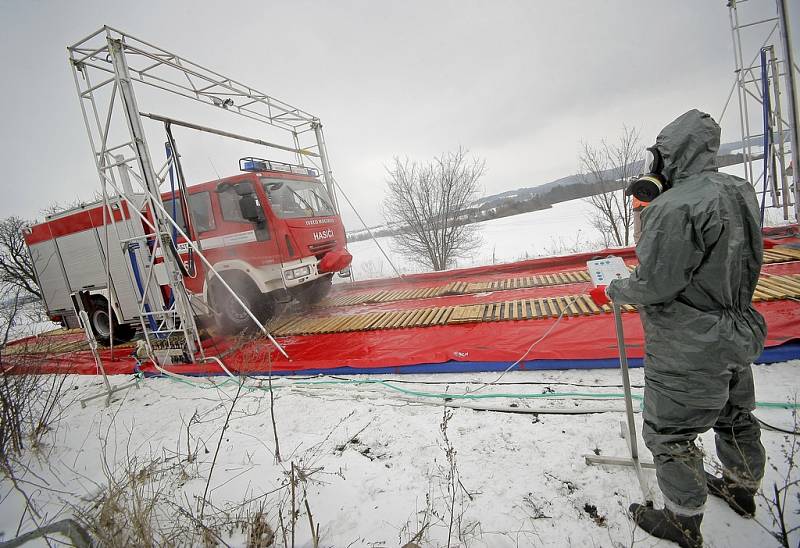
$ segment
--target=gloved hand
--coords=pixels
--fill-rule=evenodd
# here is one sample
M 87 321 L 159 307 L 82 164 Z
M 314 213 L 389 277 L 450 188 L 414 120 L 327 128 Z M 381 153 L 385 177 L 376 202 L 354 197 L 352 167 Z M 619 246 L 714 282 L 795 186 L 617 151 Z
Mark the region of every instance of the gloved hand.
M 606 293 L 606 285 L 600 285 L 595 287 L 589 292 L 590 296 L 594 302 L 597 306 L 601 306 L 607 304 L 611 302 Z
M 765 238 L 763 241 L 763 248 L 766 249 L 771 249 L 781 243 L 778 240 Z

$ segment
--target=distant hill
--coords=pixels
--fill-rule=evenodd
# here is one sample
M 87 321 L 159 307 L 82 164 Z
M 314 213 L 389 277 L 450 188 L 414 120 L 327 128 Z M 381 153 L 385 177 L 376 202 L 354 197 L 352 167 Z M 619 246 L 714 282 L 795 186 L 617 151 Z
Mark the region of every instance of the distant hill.
M 576 174 L 560 178 L 556 180 L 536 186 L 526 187 L 487 196 L 475 202 L 475 207 L 482 208 L 497 206 L 508 200 L 527 200 L 538 196 L 542 196 L 546 194 L 556 187 L 567 187 L 581 183 L 580 176 Z
M 590 184 L 585 183 L 580 174 L 574 174 L 546 183 L 530 187 L 525 187 L 484 197 L 475 202 L 474 207 L 482 209 L 498 207 L 510 200 L 527 201 L 538 198 L 550 205 L 563 201 L 607 191 Z M 603 173 L 604 178 L 611 180 L 613 170 L 608 170 Z M 641 161 L 633 166 L 635 171 L 641 169 Z M 585 187 L 587 191 L 591 187 L 591 192 L 586 193 L 578 188 Z
M 511 190 L 483 197 L 473 203 L 469 210 L 462 212 L 461 222 L 469 223 L 504 217 L 532 211 L 550 208 L 553 204 L 619 189 L 625 186 L 625 181 L 613 181 L 613 170 L 606 170 L 602 176 L 609 179 L 601 183 L 585 183 L 579 174 L 570 175 L 543 184 Z M 742 141 L 721 144 L 717 159 L 718 165 L 723 167 L 742 163 Z M 400 227 L 377 226 L 371 229 L 375 237 L 395 234 L 401 231 Z M 364 229 L 348 231 L 348 241 L 357 241 L 370 238 L 368 232 Z M 751 139 L 755 159 L 761 158 L 759 143 Z M 639 173 L 642 169 L 643 160 L 633 165 L 633 171 Z
M 483 197 L 475 203 L 475 207 L 483 208 L 496 206 L 509 199 L 526 200 L 537 196 L 541 197 L 546 195 L 556 187 L 567 187 L 581 184 L 581 178 L 579 174 L 566 176 L 543 184 L 507 191 Z M 742 163 L 742 140 L 721 144 L 718 153 L 718 166 L 723 167 Z M 761 158 L 760 152 L 762 143 L 760 139 L 750 138 L 750 144 L 754 149 L 754 158 Z M 633 171 L 641 171 L 643 162 L 641 161 L 633 165 Z M 611 169 L 604 173 L 611 174 Z

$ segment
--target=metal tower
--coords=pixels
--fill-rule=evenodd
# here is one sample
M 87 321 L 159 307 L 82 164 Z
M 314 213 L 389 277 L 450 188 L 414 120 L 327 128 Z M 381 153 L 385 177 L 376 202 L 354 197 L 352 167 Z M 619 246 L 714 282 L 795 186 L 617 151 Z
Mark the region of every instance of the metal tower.
M 739 107 L 739 116 L 745 177 L 754 185 L 763 184 L 762 189 L 770 195 L 767 207 L 780 208 L 784 220 L 800 221 L 800 190 L 798 120 L 798 109 L 796 83 L 800 73 L 793 58 L 792 43 L 786 0 L 775 0 L 775 13 L 774 17 L 758 18 L 752 12 L 755 7 L 763 8 L 763 2 L 748 6 L 741 0 L 728 0 L 730 26 L 734 49 L 736 88 Z M 762 152 L 754 151 L 754 147 L 760 147 Z

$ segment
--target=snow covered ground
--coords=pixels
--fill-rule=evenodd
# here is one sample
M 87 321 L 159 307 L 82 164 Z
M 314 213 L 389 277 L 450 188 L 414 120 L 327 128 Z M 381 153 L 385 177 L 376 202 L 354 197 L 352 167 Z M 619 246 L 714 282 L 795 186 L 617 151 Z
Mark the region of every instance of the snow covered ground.
M 634 528 L 626 513 L 629 504 L 642 498 L 632 469 L 585 465 L 584 454 L 625 456 L 627 448 L 619 433 L 623 417 L 619 370 L 509 372 L 498 385 L 482 385 L 497 379 L 497 373 L 457 375 L 399 376 L 386 384 L 357 384 L 355 380 L 378 380 L 374 377 L 291 379 L 276 379 L 274 411 L 282 461 L 277 464 L 266 380 L 248 378 L 237 400 L 237 382 L 221 377 L 184 382 L 165 378 L 145 379 L 139 388 L 120 393 L 109 408 L 96 399 L 84 409 L 74 400 L 39 449 L 25 458 L 28 471 L 19 470 L 20 484 L 46 521 L 73 515 L 75 508 L 100 508 L 107 527 L 120 522 L 119 507 L 108 503 L 111 491 L 125 488 L 140 494 L 140 508 L 149 495 L 157 497 L 156 512 L 165 528 L 197 518 L 208 481 L 205 523 L 227 523 L 258 506 L 282 543 L 281 520 L 289 531 L 291 508 L 296 507 L 295 546 L 312 546 L 308 509 L 319 527 L 320 547 L 398 547 L 413 539 L 421 546 L 450 546 L 500 547 L 531 546 L 669 546 Z M 741 519 L 721 501 L 709 497 L 703 531 L 707 546 L 773 546 L 776 526 L 765 500 L 760 500 L 756 520 Z M 755 368 L 757 399 L 763 402 L 795 402 L 800 388 L 799 361 Z M 797 451 L 797 438 L 764 430 L 762 438 L 770 458 L 763 490 L 771 496 L 773 483 L 798 477 L 797 462 L 789 472 L 792 447 Z M 0 541 L 34 526 L 22 497 L 7 480 L 0 483 Z M 102 390 L 99 378 L 72 377 L 67 395 L 70 401 Z M 513 411 L 603 411 L 590 414 L 507 413 L 443 407 L 445 394 L 451 404 L 501 407 Z M 797 429 L 791 410 L 764 408 L 757 415 L 772 425 Z M 236 546 L 248 544 L 240 528 L 219 527 L 222 542 Z M 786 500 L 787 523 L 798 525 L 797 485 Z M 710 470 L 713 466 L 713 433 L 701 436 Z M 632 384 L 641 387 L 642 370 L 633 370 Z M 293 505 L 290 485 L 293 465 L 296 484 Z M 463 399 L 463 394 L 498 397 Z M 611 399 L 588 399 L 587 392 Z M 646 472 L 651 487 L 655 485 L 653 472 Z M 108 477 L 119 479 L 111 489 Z M 553 393 L 569 394 L 558 401 Z M 115 385 L 129 380 L 118 376 Z
M 120 392 L 108 408 L 100 398 L 81 408 L 79 399 L 103 391 L 100 378 L 69 377 L 63 412 L 38 448 L 24 453 L 16 468 L 17 489 L 6 476 L 0 482 L 0 542 L 43 523 L 85 513 L 121 541 L 140 528 L 142 516 L 177 545 L 268 546 L 249 539 L 247 523 L 267 524 L 279 537 L 275 545 L 294 546 L 313 546 L 308 513 L 319 528 L 319 547 L 399 547 L 412 540 L 420 546 L 514 547 L 519 546 L 669 546 L 634 528 L 626 512 L 629 504 L 643 499 L 632 469 L 585 465 L 584 455 L 626 456 L 628 447 L 619 434 L 624 414 L 618 370 L 512 372 L 502 377 L 501 385 L 484 385 L 497 379 L 497 373 L 421 376 L 275 379 L 274 412 L 281 459 L 277 461 L 266 378 L 247 378 L 237 399 L 238 382 L 224 377 L 186 381 L 164 378 L 142 380 L 140 388 Z M 600 238 L 586 219 L 589 206 L 578 199 L 550 209 L 481 223 L 482 245 L 457 263 L 460 267 L 601 248 Z M 774 546 L 774 508 L 770 507 L 773 485 L 798 480 L 798 438 L 766 429 L 761 437 L 770 459 L 756 520 L 742 520 L 720 501 L 710 497 L 703 526 L 706 546 Z M 800 389 L 799 361 L 754 368 L 758 401 L 796 403 Z M 372 241 L 351 243 L 355 280 L 394 275 Z M 763 406 L 757 415 L 767 423 L 786 429 L 798 429 L 795 412 Z M 785 496 L 787 526 L 800 525 L 798 484 Z M 420 270 L 392 251 L 390 237 L 379 240 L 403 273 Z M 700 437 L 710 471 L 714 469 L 713 432 Z M 631 372 L 636 394 L 641 394 L 642 370 Z M 660 502 L 652 472 L 646 472 L 657 506 Z M 128 377 L 112 377 L 114 386 L 129 381 Z M 26 496 L 39 514 L 26 511 Z M 794 532 L 789 545 L 797 545 L 800 532 Z M 645 461 L 651 457 L 638 440 Z M 205 530 L 196 527 L 202 513 Z M 169 544 L 162 535 L 153 544 Z M 481 412 L 468 406 L 496 409 Z
M 483 243 L 466 257 L 459 258 L 455 267 L 465 267 L 501 263 L 541 256 L 556 255 L 604 248 L 600 234 L 592 227 L 589 221 L 591 206 L 581 199 L 557 204 L 551 208 L 478 223 L 478 229 Z M 347 248 L 353 256 L 352 268 L 355 280 L 395 276 L 394 272 L 372 239 L 349 243 Z M 380 237 L 378 242 L 402 274 L 423 271 L 422 267 L 409 261 L 394 250 L 391 237 Z

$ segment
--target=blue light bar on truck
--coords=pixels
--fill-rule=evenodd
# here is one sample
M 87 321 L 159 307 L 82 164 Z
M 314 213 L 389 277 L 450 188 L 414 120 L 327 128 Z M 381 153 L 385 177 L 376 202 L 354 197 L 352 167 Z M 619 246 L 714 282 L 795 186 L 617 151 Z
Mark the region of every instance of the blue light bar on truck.
M 274 171 L 314 177 L 318 177 L 320 172 L 316 169 L 303 166 L 290 164 L 251 157 L 248 157 L 239 159 L 239 166 L 241 171 L 251 172 Z

